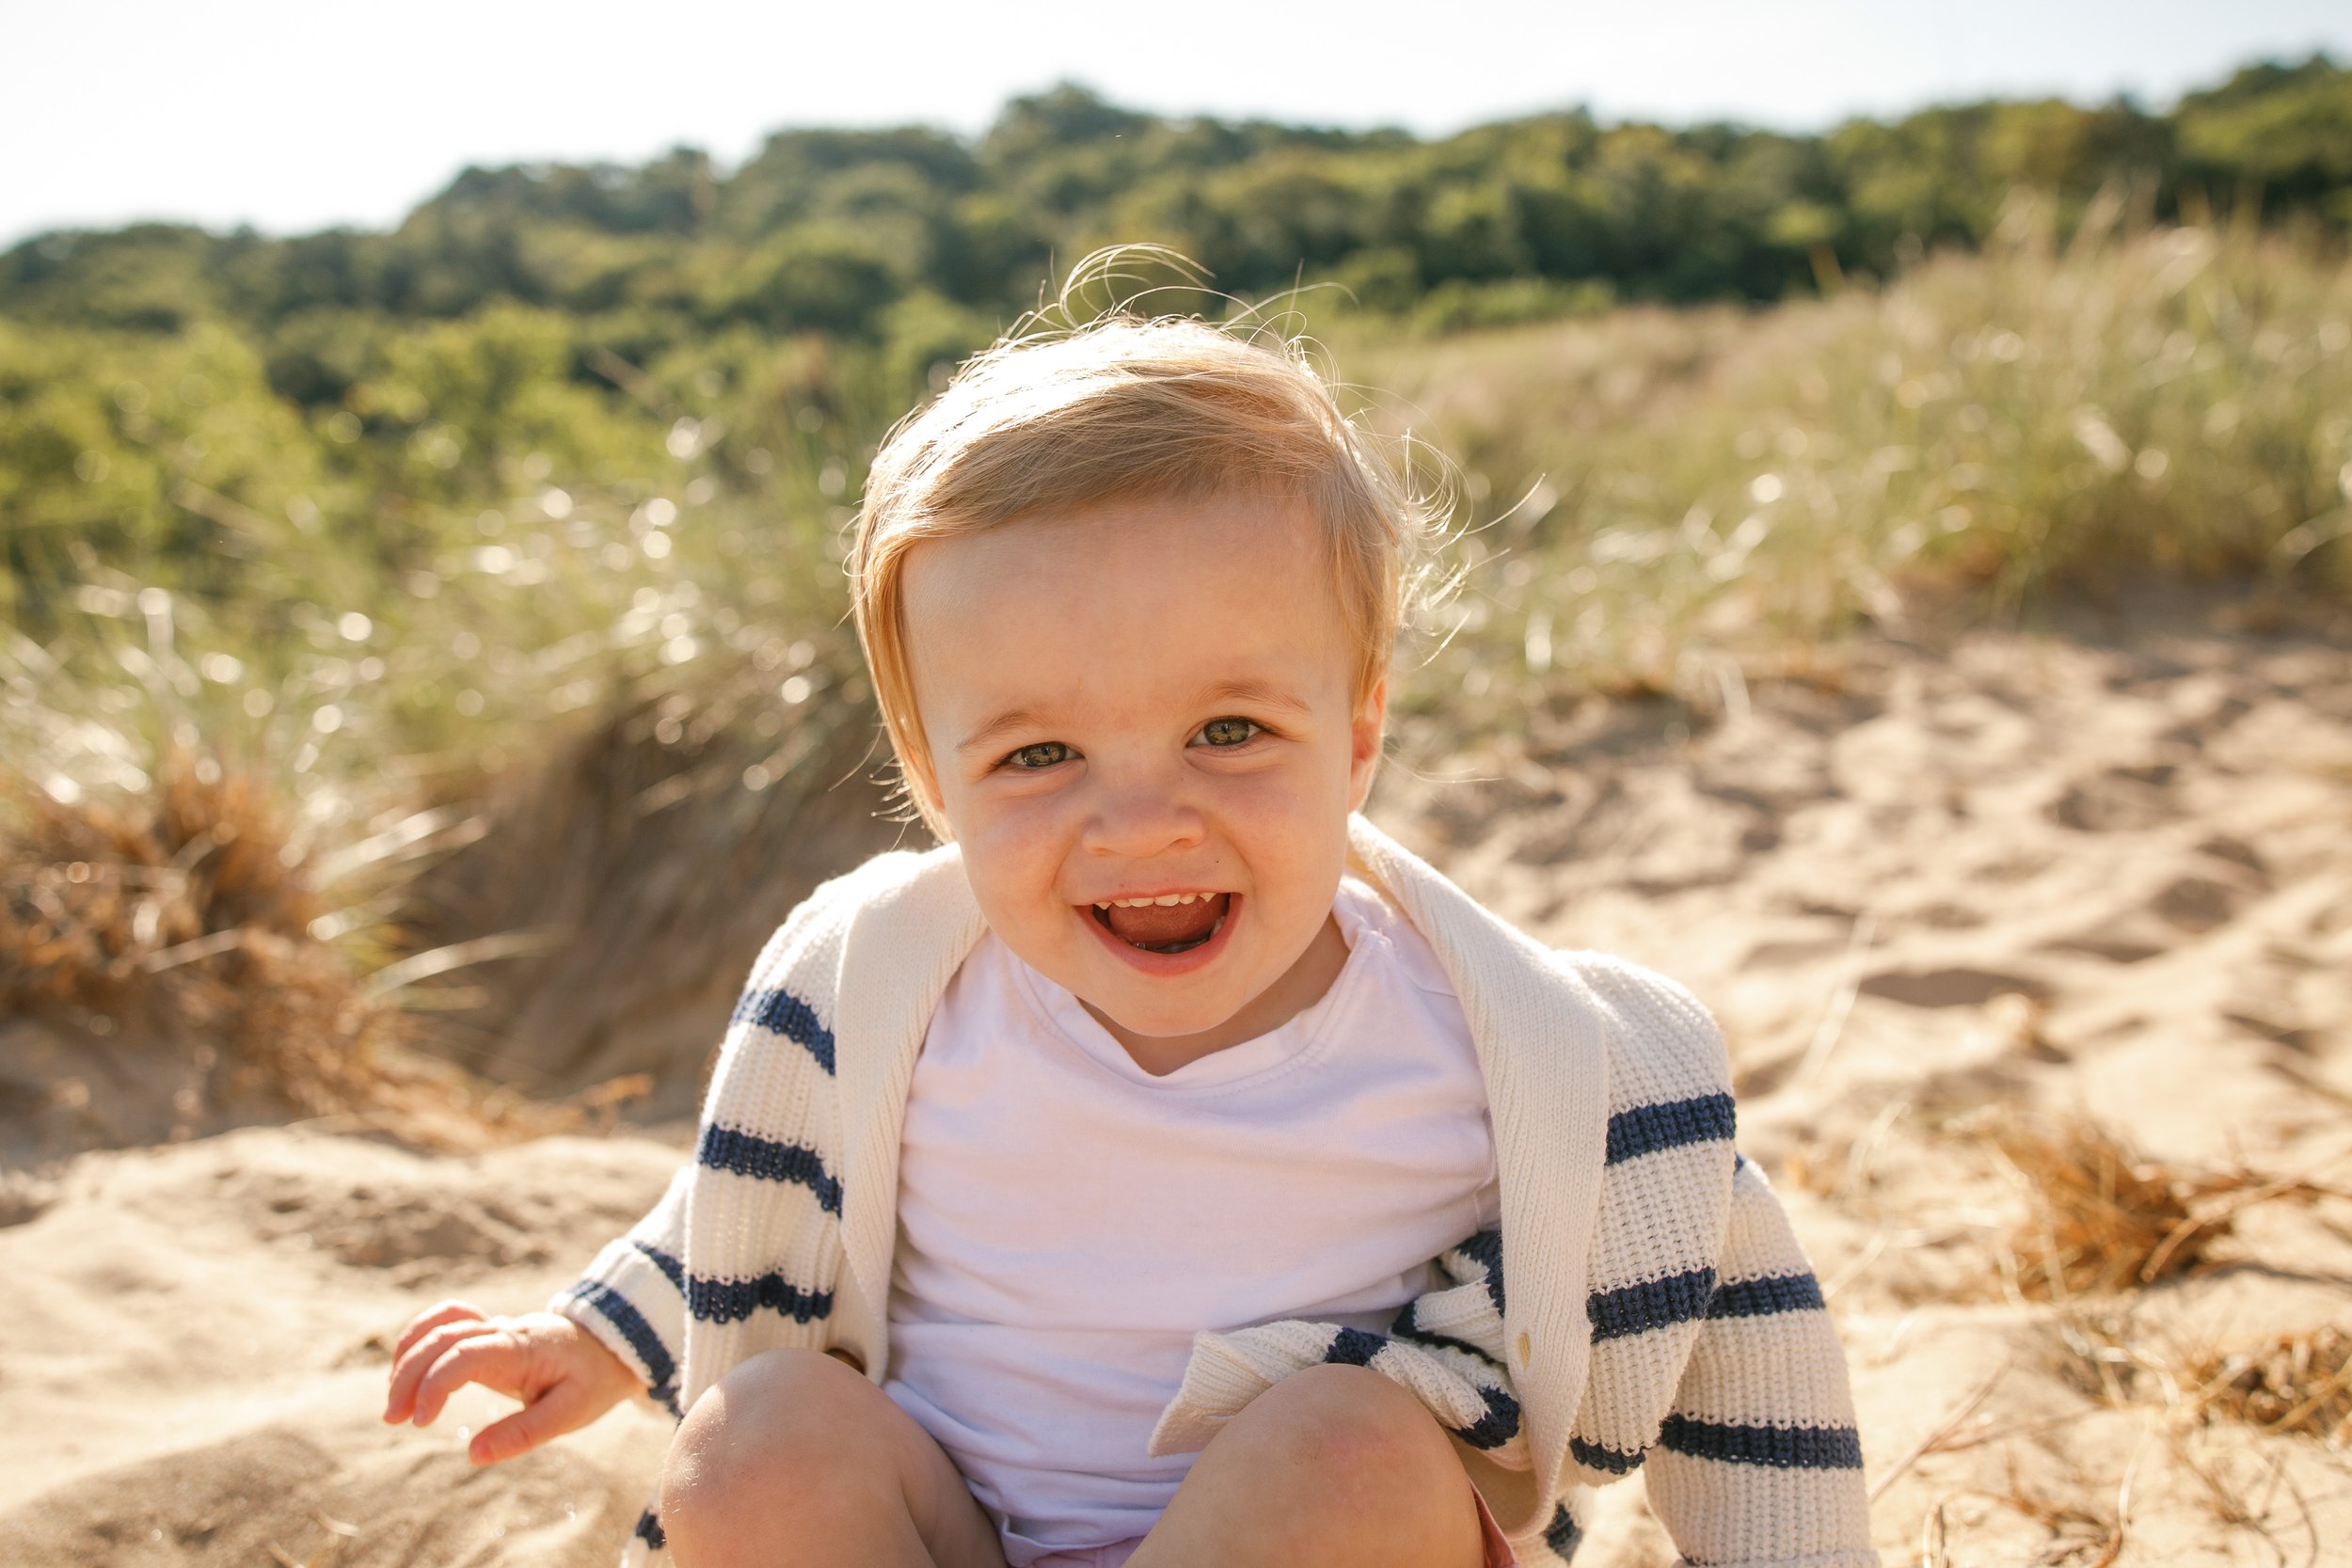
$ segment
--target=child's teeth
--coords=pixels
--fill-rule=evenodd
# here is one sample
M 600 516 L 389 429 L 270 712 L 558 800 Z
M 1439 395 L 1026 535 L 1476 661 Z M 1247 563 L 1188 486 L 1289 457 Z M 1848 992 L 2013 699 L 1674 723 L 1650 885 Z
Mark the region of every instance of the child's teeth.
M 1207 903 L 1208 898 L 1221 898 L 1221 894 L 1161 894 L 1155 898 L 1114 898 L 1108 903 L 1096 903 L 1095 910 L 1147 910 L 1154 905 L 1164 908 L 1181 903 Z
M 1203 900 L 1217 895 L 1192 894 L 1176 894 L 1149 897 L 1116 899 L 1094 905 L 1099 909 L 1116 908 L 1162 907 L 1183 905 Z

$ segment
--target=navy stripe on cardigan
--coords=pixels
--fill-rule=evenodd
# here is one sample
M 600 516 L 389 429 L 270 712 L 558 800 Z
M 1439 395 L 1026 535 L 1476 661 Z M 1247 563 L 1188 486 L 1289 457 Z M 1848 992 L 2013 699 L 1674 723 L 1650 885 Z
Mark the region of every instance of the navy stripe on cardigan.
M 1501 1363 L 1477 1345 L 1454 1337 L 1421 1329 L 1415 1320 L 1415 1303 L 1407 1303 L 1399 1311 L 1388 1331 L 1392 1337 L 1429 1348 L 1456 1351 L 1471 1356 L 1500 1371 L 1503 1370 Z
M 1761 1316 L 1826 1308 L 1818 1280 L 1810 1273 L 1759 1277 L 1719 1285 L 1706 1313 L 1711 1319 Z
M 1565 1560 L 1571 1560 L 1581 1544 L 1582 1537 L 1581 1529 L 1565 1506 L 1556 1504 L 1553 1516 L 1543 1531 L 1542 1538 L 1549 1548 Z
M 1703 1267 L 1656 1280 L 1643 1282 L 1588 1295 L 1587 1307 L 1593 1340 L 1599 1341 L 1705 1317 L 1714 1291 L 1715 1276 L 1712 1269 Z
M 1791 1427 L 1708 1422 L 1674 1413 L 1661 1424 L 1661 1443 L 1679 1454 L 1731 1463 L 1806 1469 L 1859 1469 L 1863 1462 L 1857 1431 L 1851 1427 Z
M 681 1414 L 677 1401 L 675 1362 L 657 1333 L 634 1306 L 614 1290 L 599 1282 L 584 1280 L 574 1285 L 568 1293 L 593 1307 L 616 1328 L 641 1359 L 652 1383 L 647 1395 L 669 1410 L 675 1418 Z
M 744 991 L 734 1007 L 731 1022 L 751 1022 L 803 1046 L 828 1075 L 835 1074 L 835 1044 L 833 1033 L 820 1023 L 814 1009 L 792 993 L 781 989 L 756 989 Z
M 811 1188 L 825 1212 L 839 1217 L 842 1212 L 842 1192 L 839 1180 L 827 1172 L 818 1152 L 803 1146 L 771 1140 L 746 1132 L 714 1123 L 705 1128 L 696 1155 L 703 1165 L 757 1179 L 797 1183 Z
M 1483 1270 L 1485 1287 L 1499 1315 L 1504 1311 L 1505 1299 L 1501 1230 L 1497 1228 L 1479 1232 L 1450 1250 L 1469 1259 Z
M 655 1513 L 649 1509 L 642 1512 L 631 1533 L 637 1538 L 644 1541 L 651 1549 L 659 1551 L 666 1548 L 666 1536 Z
M 749 1319 L 756 1310 L 767 1307 L 802 1323 L 830 1316 L 834 1302 L 830 1292 L 803 1291 L 787 1282 L 779 1273 L 771 1272 L 748 1280 L 691 1279 L 687 1291 L 689 1312 L 697 1320 L 723 1323 Z
M 1577 1463 L 1589 1468 L 1613 1475 L 1624 1475 L 1645 1463 L 1645 1453 L 1642 1451 L 1625 1452 L 1572 1435 L 1569 1444 L 1571 1456 Z
M 1518 1433 L 1521 1420 L 1521 1407 L 1517 1400 L 1502 1388 L 1480 1386 L 1476 1389 L 1486 1405 L 1486 1415 L 1469 1427 L 1448 1429 L 1472 1449 L 1486 1450 L 1502 1447 Z
M 833 1298 L 830 1292 L 803 1290 L 786 1281 L 780 1273 L 771 1272 L 746 1280 L 688 1279 L 678 1259 L 642 1240 L 632 1243 L 657 1265 L 685 1297 L 690 1314 L 697 1320 L 723 1323 L 749 1318 L 756 1309 L 768 1307 L 803 1323 L 831 1315 Z
M 1711 1141 L 1729 1141 L 1735 1135 L 1735 1101 L 1729 1094 L 1717 1094 L 1672 1101 L 1633 1106 L 1611 1116 L 1607 1132 L 1605 1164 L 1613 1165 L 1667 1148 Z
M 649 1259 L 687 1300 L 687 1310 L 704 1323 L 734 1323 L 763 1307 L 772 1307 L 800 1324 L 820 1317 L 833 1317 L 832 1291 L 804 1291 L 773 1271 L 752 1279 L 687 1279 L 687 1271 L 676 1259 L 645 1241 L 631 1244 Z

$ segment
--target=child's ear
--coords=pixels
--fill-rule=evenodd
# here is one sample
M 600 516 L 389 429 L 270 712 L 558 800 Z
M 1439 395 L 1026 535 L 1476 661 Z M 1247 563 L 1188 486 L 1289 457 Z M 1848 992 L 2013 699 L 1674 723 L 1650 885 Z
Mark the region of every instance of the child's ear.
M 1350 810 L 1360 810 L 1365 803 L 1381 753 L 1387 697 L 1387 677 L 1381 678 L 1360 699 L 1351 723 Z

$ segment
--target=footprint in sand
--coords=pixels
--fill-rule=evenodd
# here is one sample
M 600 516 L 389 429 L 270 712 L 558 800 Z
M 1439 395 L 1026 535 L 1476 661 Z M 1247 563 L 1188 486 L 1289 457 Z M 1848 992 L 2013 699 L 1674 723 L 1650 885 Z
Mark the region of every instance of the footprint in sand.
M 1904 969 L 1882 971 L 1865 977 L 1857 988 L 1860 993 L 1923 1008 L 1981 1006 L 2007 993 L 2020 995 L 2043 1003 L 2053 994 L 2051 987 L 2041 979 L 2020 973 L 1960 966 L 1929 969 Z
M 2051 820 L 2077 831 L 2100 832 L 2143 831 L 2178 819 L 2182 813 L 2172 795 L 2177 770 L 2168 764 L 2113 768 L 2073 783 L 2047 810 Z

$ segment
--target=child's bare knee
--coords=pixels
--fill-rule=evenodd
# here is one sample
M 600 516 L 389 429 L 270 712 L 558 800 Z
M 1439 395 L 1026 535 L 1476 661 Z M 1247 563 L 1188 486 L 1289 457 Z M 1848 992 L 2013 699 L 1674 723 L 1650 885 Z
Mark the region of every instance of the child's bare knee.
M 1437 1482 L 1451 1493 L 1469 1484 L 1441 1429 L 1412 1394 L 1390 1380 L 1360 1367 L 1327 1364 L 1284 1376 L 1243 1411 L 1217 1441 L 1241 1439 L 1295 1480 L 1311 1481 L 1334 1509 L 1346 1512 L 1377 1511 L 1423 1495 Z
M 1326 1565 L 1412 1564 L 1419 1568 L 1475 1562 L 1480 1551 L 1475 1500 L 1469 1479 L 1442 1429 L 1409 1391 L 1361 1367 L 1326 1364 L 1285 1375 L 1237 1414 L 1209 1444 L 1145 1548 L 1152 1563 L 1222 1560 Z
M 884 1440 L 875 1402 L 888 1402 L 865 1378 L 838 1361 L 812 1350 L 783 1350 L 761 1354 L 736 1366 L 707 1391 L 685 1415 L 670 1449 L 661 1479 L 659 1516 L 675 1556 L 688 1565 L 731 1561 L 730 1542 L 765 1538 L 771 1530 L 791 1531 L 790 1514 L 838 1495 L 844 1476 L 873 1469 L 874 1450 Z

